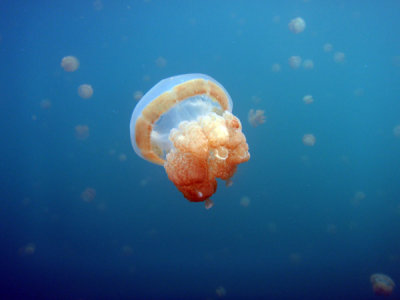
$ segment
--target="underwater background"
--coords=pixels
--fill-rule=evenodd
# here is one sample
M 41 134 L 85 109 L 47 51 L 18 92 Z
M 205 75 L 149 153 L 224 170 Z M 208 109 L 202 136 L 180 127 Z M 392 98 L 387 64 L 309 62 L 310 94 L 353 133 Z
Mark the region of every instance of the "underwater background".
M 379 299 L 371 289 L 370 274 L 384 273 L 400 284 L 400 127 L 400 66 L 400 3 L 396 1 L 297 1 L 139 0 L 54 1 L 4 0 L 0 2 L 0 45 L 1 153 L 0 174 L 0 299 Z M 164 169 L 139 158 L 132 149 L 129 133 L 130 117 L 138 99 L 161 79 L 184 73 L 203 73 L 212 76 L 226 88 L 233 100 L 233 113 L 241 120 L 251 156 L 249 161 L 239 166 L 230 188 L 221 181 L 213 197 L 214 207 L 206 211 L 204 204 L 188 202 L 168 179 Z M 62 57 L 74 55 L 81 63 L 75 72 L 67 72 L 60 66 Z M 249 109 L 264 110 L 266 122 L 253 127 L 248 120 Z M 305 30 L 297 34 L 289 31 L 288 22 L 299 16 L 306 22 Z M 312 60 L 313 66 L 290 67 L 288 60 L 292 55 Z M 81 84 L 91 84 L 94 93 L 90 99 L 82 99 L 76 91 Z M 301 140 L 305 134 L 313 134 L 316 144 L 308 145 Z M 387 299 L 400 299 L 398 285 Z M 307 105 L 302 99 L 308 93 L 315 101 Z

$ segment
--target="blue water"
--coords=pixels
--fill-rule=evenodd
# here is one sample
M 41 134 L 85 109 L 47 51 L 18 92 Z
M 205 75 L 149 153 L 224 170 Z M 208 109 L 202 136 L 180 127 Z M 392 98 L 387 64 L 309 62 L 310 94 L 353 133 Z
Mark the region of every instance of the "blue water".
M 394 135 L 393 128 L 400 123 L 400 4 L 396 1 L 228 1 L 206 0 L 96 1 L 4 1 L 0 2 L 0 48 L 1 150 L 0 175 L 0 299 L 377 299 L 368 280 L 371 274 L 381 271 L 400 284 L 400 138 Z M 230 188 L 220 181 L 212 210 L 205 210 L 203 203 L 188 202 L 168 179 L 163 168 L 139 158 L 130 145 L 129 122 L 136 100 L 132 97 L 135 91 L 145 92 L 162 79 L 184 73 L 205 73 L 216 79 L 229 91 L 234 104 L 233 113 L 240 118 L 250 148 L 251 160 L 239 166 Z M 314 60 L 314 70 L 291 69 L 287 59 L 294 54 Z M 266 123 L 254 128 L 246 121 L 249 109 L 265 109 Z M 77 72 L 66 73 L 60 66 L 62 57 L 73 54 L 80 60 Z M 304 32 L 296 35 L 288 30 L 289 20 L 301 16 L 308 24 Z M 78 97 L 77 88 L 82 83 L 92 84 L 94 96 L 87 100 Z M 76 125 L 88 125 L 89 137 L 83 141 L 76 138 Z M 81 194 L 88 186 L 97 192 L 92 201 L 82 201 Z M 316 142 L 312 147 L 302 144 L 302 136 L 308 133 L 315 134 Z M 335 51 L 344 52 L 345 60 L 338 64 L 333 58 Z M 301 100 L 305 94 L 313 94 L 314 103 L 307 105 Z M 333 51 L 327 53 L 322 49 L 325 43 L 333 44 Z M 400 293 L 397 286 L 389 299 L 400 299 Z M 271 72 L 273 63 L 281 64 L 281 72 Z M 247 207 L 241 205 L 242 196 L 251 199 Z M 43 107 L 43 99 L 49 99 L 51 107 Z

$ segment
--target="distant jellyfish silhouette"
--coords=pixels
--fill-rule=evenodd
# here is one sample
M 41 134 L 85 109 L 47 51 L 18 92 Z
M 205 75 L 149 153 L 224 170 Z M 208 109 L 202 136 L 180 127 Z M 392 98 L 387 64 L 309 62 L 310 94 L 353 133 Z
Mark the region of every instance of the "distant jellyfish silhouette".
M 279 72 L 281 71 L 281 67 L 280 64 L 276 63 L 274 63 L 271 68 L 271 71 L 274 72 Z
M 50 109 L 52 105 L 52 104 L 51 100 L 47 99 L 43 99 L 42 101 L 41 99 L 40 105 L 42 109 Z
M 86 125 L 78 125 L 76 126 L 75 127 L 75 135 L 78 140 L 84 140 L 88 138 L 89 136 L 89 127 Z
M 370 281 L 372 285 L 373 290 L 376 295 L 380 295 L 387 296 L 391 295 L 395 286 L 395 284 L 393 280 L 388 276 L 384 274 L 379 273 L 375 273 L 370 276 Z
M 289 64 L 291 68 L 296 69 L 300 67 L 302 62 L 302 58 L 299 56 L 291 56 L 288 61 L 289 61 Z
M 400 138 L 400 124 L 398 125 L 393 128 L 393 132 L 394 136 Z
M 88 99 L 92 97 L 93 93 L 93 89 L 91 85 L 87 84 L 83 84 L 78 87 L 78 94 L 81 98 L 86 99 Z
M 316 139 L 314 135 L 312 134 L 306 134 L 304 135 L 302 140 L 304 145 L 309 146 L 314 146 L 314 145 L 316 141 Z
M 218 297 L 222 297 L 226 296 L 226 290 L 223 286 L 219 286 L 218 288 L 217 286 L 216 293 Z
M 303 98 L 303 100 L 305 104 L 310 104 L 314 102 L 314 100 L 312 96 L 313 95 L 305 95 Z
M 345 54 L 342 52 L 335 52 L 334 55 L 334 60 L 336 63 L 340 63 L 344 62 L 345 58 Z
M 266 122 L 266 116 L 263 114 L 265 113 L 264 110 L 260 110 L 258 109 L 256 110 L 252 109 L 251 108 L 248 114 L 248 120 L 250 124 L 254 127 L 256 127 Z
M 325 52 L 330 52 L 334 49 L 333 48 L 332 44 L 328 43 L 325 43 L 323 46 L 324 53 Z
M 298 17 L 293 19 L 292 19 L 288 25 L 290 31 L 291 31 L 296 34 L 303 32 L 306 26 L 305 20 L 300 17 Z
M 248 207 L 250 205 L 250 201 L 251 201 L 249 197 L 245 196 L 243 196 L 240 200 L 240 205 L 244 207 Z
M 91 202 L 95 199 L 96 195 L 96 190 L 94 188 L 88 187 L 81 193 L 81 199 L 85 201 L 86 202 Z
M 163 57 L 161 56 L 157 58 L 155 62 L 156 64 L 159 68 L 163 68 L 166 67 L 167 64 L 167 60 Z
M 162 80 L 143 96 L 136 106 L 132 114 L 130 125 L 130 133 L 132 145 L 136 153 L 141 157 L 153 163 L 164 166 L 168 176 L 185 198 L 193 202 L 205 201 L 206 207 L 210 206 L 210 197 L 216 192 L 217 186 L 216 177 L 228 181 L 234 174 L 238 164 L 245 162 L 250 158 L 246 141 L 239 119 L 232 114 L 232 101 L 229 95 L 222 85 L 209 76 L 202 74 L 186 74 Z
M 137 101 L 139 101 L 143 96 L 143 92 L 138 90 L 139 91 L 135 91 L 133 95 L 133 98 Z
M 76 57 L 72 56 L 65 56 L 67 57 L 63 57 L 61 62 L 61 66 L 65 71 L 69 72 L 73 72 L 77 70 L 79 66 L 79 61 Z
M 307 60 L 304 60 L 303 64 L 303 68 L 307 70 L 310 70 L 314 68 L 314 64 L 313 60 L 309 59 L 305 59 Z

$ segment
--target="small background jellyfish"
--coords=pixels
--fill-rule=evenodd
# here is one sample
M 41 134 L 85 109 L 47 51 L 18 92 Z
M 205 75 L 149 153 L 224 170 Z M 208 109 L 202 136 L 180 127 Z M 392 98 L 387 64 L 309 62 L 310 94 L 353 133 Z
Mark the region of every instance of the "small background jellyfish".
M 297 17 L 297 18 L 292 19 L 288 25 L 290 31 L 291 31 L 296 34 L 303 32 L 305 29 L 306 25 L 305 21 L 301 17 Z
M 95 199 L 96 195 L 96 190 L 94 188 L 88 187 L 81 193 L 81 199 L 86 202 L 91 202 Z
M 78 140 L 86 140 L 89 136 L 89 127 L 86 125 L 79 125 L 75 126 L 75 135 Z
M 310 70 L 314 68 L 314 64 L 313 60 L 309 59 L 305 59 L 307 60 L 304 60 L 303 64 L 303 68 L 307 70 Z
M 312 134 L 305 134 L 302 139 L 304 145 L 309 146 L 314 146 L 315 142 L 316 142 L 316 139 L 314 135 Z
M 299 56 L 292 56 L 288 59 L 290 67 L 294 69 L 298 69 L 301 65 L 302 62 L 302 58 Z
M 310 104 L 314 102 L 314 100 L 312 96 L 313 95 L 305 95 L 303 98 L 303 100 L 305 104 Z
M 72 56 L 67 56 L 63 58 L 62 57 L 61 66 L 66 72 L 73 72 L 77 70 L 79 66 L 79 61 L 76 57 Z
M 78 94 L 81 98 L 86 99 L 88 99 L 92 97 L 93 93 L 93 89 L 91 85 L 87 84 L 83 84 L 78 87 Z
M 345 54 L 342 52 L 335 52 L 334 55 L 334 61 L 337 63 L 343 63 L 345 59 Z
M 330 52 L 334 49 L 333 48 L 332 44 L 328 43 L 325 43 L 323 46 L 324 53 L 325 52 Z
M 395 284 L 393 280 L 388 276 L 384 274 L 379 273 L 375 273 L 370 276 L 370 281 L 372 285 L 372 288 L 375 294 L 378 295 L 388 296 L 392 294 Z
M 130 126 L 131 142 L 136 153 L 143 158 L 153 163 L 164 166 L 168 176 L 185 198 L 193 202 L 205 201 L 206 208 L 210 208 L 212 204 L 210 198 L 217 190 L 217 178 L 229 181 L 236 171 L 237 165 L 250 159 L 245 136 L 241 129 L 241 122 L 231 113 L 232 103 L 230 96 L 222 86 L 212 78 L 203 74 L 187 74 L 169 78 L 161 81 L 143 96 L 133 111 Z
M 256 127 L 266 122 L 266 116 L 264 115 L 265 111 L 263 110 L 258 110 L 250 109 L 249 113 L 248 114 L 248 120 L 250 124 L 254 127 Z

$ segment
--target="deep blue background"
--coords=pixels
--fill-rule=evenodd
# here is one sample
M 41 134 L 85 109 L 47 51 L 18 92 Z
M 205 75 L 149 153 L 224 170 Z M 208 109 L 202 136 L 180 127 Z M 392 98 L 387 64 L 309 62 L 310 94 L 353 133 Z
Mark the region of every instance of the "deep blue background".
M 398 283 L 400 279 L 400 140 L 393 133 L 393 128 L 400 123 L 400 4 L 396 1 L 234 1 L 200 0 L 102 1 L 102 10 L 95 9 L 92 1 L 0 1 L 0 136 L 0 299 L 217 299 L 216 289 L 222 285 L 226 291 L 225 299 L 375 299 L 368 277 L 375 272 L 387 273 Z M 136 157 L 129 140 L 129 120 L 136 102 L 131 95 L 138 90 L 145 92 L 160 80 L 173 75 L 195 72 L 208 74 L 223 84 L 234 101 L 233 113 L 241 119 L 252 159 L 239 167 L 232 187 L 228 188 L 221 182 L 213 199 L 216 205 L 210 210 L 185 200 L 168 179 L 163 168 Z M 287 59 L 293 55 L 311 58 L 315 65 L 314 70 L 290 69 Z M 266 110 L 267 122 L 254 129 L 246 120 L 250 108 Z M 80 61 L 80 69 L 68 74 L 59 65 L 65 55 L 75 55 Z M 289 31 L 287 24 L 297 15 L 305 19 L 308 28 L 297 36 Z M 95 93 L 89 101 L 79 98 L 76 88 L 83 83 L 92 84 Z M 79 124 L 89 125 L 90 135 L 86 141 L 76 140 L 74 127 Z M 96 198 L 88 204 L 79 196 L 87 186 L 96 189 Z M 315 147 L 303 146 L 302 135 L 312 132 L 316 137 Z M 335 51 L 345 52 L 345 62 L 337 64 L 332 58 Z M 312 93 L 316 102 L 305 106 L 301 97 Z M 244 195 L 250 198 L 250 205 L 244 208 L 239 202 Z M 52 107 L 44 110 L 40 104 L 43 99 L 51 100 Z M 328 54 L 323 51 L 323 44 L 332 43 L 334 50 Z M 163 56 L 167 63 L 165 67 L 157 66 L 156 59 Z M 271 72 L 273 63 L 281 64 L 282 72 Z M 35 245 L 32 255 L 24 251 L 29 243 Z M 354 200 L 356 192 L 364 192 L 365 199 Z M 400 298 L 396 288 L 390 299 Z M 118 159 L 122 153 L 128 158 L 124 161 Z

